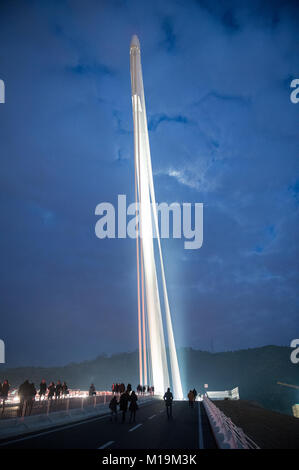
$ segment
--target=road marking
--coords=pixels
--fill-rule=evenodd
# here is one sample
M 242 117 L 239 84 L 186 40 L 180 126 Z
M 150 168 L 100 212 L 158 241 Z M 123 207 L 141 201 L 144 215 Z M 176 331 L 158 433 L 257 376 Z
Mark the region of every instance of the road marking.
M 199 429 L 198 428 L 199 435 L 199 449 L 204 449 L 203 434 L 202 418 L 201 411 L 201 404 L 199 401 L 198 406 L 198 417 Z
M 110 414 L 106 413 L 105 414 L 99 417 L 90 418 L 85 420 L 78 421 L 78 422 L 67 425 L 63 425 L 49 430 L 42 431 L 38 433 L 18 438 L 10 439 L 8 437 L 4 439 L 8 439 L 10 440 L 4 442 L 0 442 L 0 447 L 7 446 L 11 444 L 13 444 L 17 442 L 28 440 L 40 437 L 53 433 L 64 431 L 65 429 L 69 429 L 78 426 L 91 423 L 92 422 L 104 419 L 110 416 Z M 149 400 L 149 403 L 141 403 L 139 407 L 143 407 L 151 404 L 156 399 L 151 399 L 153 400 Z
M 164 411 L 165 410 L 160 410 L 160 413 L 163 413 Z
M 131 432 L 135 430 L 141 426 L 142 426 L 142 423 L 139 424 L 129 430 L 129 432 Z
M 153 415 L 147 419 L 151 420 L 152 419 L 157 415 L 155 414 Z
M 115 442 L 116 441 L 108 441 L 108 442 L 97 448 L 100 449 L 104 449 L 106 448 Z

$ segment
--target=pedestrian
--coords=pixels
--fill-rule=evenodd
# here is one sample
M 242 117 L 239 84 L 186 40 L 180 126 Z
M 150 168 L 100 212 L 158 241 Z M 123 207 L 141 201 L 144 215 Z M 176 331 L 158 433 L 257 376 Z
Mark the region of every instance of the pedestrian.
M 9 392 L 10 386 L 8 382 L 9 381 L 5 379 L 2 385 L 1 390 L 1 398 L 5 400 L 8 398 L 8 394 Z
M 89 388 L 89 396 L 95 396 L 96 394 L 96 389 L 94 384 L 92 383 Z
M 113 417 L 115 417 L 115 422 L 117 422 L 117 406 L 118 404 L 117 399 L 115 395 L 114 394 L 110 402 L 109 407 L 111 411 L 111 415 L 110 419 L 111 423 L 113 421 Z
M 8 397 L 8 393 L 9 393 L 10 386 L 8 382 L 9 381 L 5 379 L 1 387 L 0 388 L 0 397 L 2 400 L 2 414 L 4 413 L 5 403 Z M 0 384 L 1 386 L 1 382 Z
M 55 386 L 54 382 L 51 382 L 48 388 L 48 399 L 51 400 L 53 399 L 55 392 L 56 387 Z
M 121 394 L 119 403 L 120 407 L 120 411 L 122 412 L 122 423 L 124 423 L 126 418 L 126 414 L 128 407 L 128 401 L 129 397 L 127 393 L 128 392 L 125 392 Z
M 172 409 L 173 395 L 170 390 L 170 388 L 168 388 L 166 393 L 165 393 L 163 398 L 165 402 L 167 414 L 167 418 L 170 419 L 172 418 Z
M 59 399 L 62 391 L 62 385 L 60 379 L 59 381 L 58 379 L 57 384 L 55 388 L 55 396 L 56 400 L 58 397 Z
M 129 383 L 127 386 L 127 393 L 130 394 L 132 390 L 132 385 Z
M 33 405 L 35 400 L 36 392 L 37 394 L 36 389 L 34 384 L 33 382 L 28 384 L 28 401 L 27 412 L 26 414 L 30 416 L 32 411 Z
M 195 407 L 194 406 L 194 394 L 192 390 L 190 390 L 188 394 L 189 406 L 191 408 Z
M 64 381 L 62 385 L 62 394 L 65 398 L 69 393 L 68 386 L 66 382 Z
M 40 384 L 40 388 L 39 393 L 40 399 L 43 397 L 45 397 L 47 389 L 47 385 L 45 379 L 42 379 L 41 383 Z
M 136 391 L 132 391 L 130 398 L 130 403 L 129 407 L 130 415 L 129 421 L 131 424 L 131 421 L 135 422 L 136 412 L 138 410 L 138 406 L 137 402 L 138 398 L 135 392 Z
M 31 388 L 28 380 L 25 380 L 25 382 L 19 386 L 18 393 L 19 399 L 20 401 L 18 413 L 18 416 L 25 416 L 27 411 L 28 405 L 28 401 L 30 397 Z
M 195 400 L 196 400 L 197 394 L 197 392 L 195 388 L 193 389 L 194 399 Z

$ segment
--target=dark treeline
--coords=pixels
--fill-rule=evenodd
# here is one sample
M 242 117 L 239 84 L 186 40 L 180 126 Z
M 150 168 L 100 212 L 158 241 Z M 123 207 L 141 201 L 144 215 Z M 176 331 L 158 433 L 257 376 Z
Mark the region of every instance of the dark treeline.
M 187 348 L 180 349 L 178 353 L 185 395 L 194 386 L 200 394 L 204 391 L 203 384 L 208 383 L 210 390 L 222 390 L 229 389 L 239 386 L 240 395 L 242 399 L 252 400 L 267 408 L 285 413 L 291 414 L 291 406 L 299 401 L 299 391 L 277 385 L 277 381 L 299 385 L 299 365 L 292 364 L 290 360 L 291 349 L 287 347 L 265 346 L 266 347 L 229 352 L 213 353 Z M 0 372 L 0 381 L 7 377 L 12 387 L 16 387 L 27 378 L 38 385 L 43 377 L 47 382 L 61 380 L 65 380 L 71 388 L 77 388 L 88 390 L 90 383 L 94 383 L 97 390 L 111 390 L 111 384 L 116 381 L 135 384 L 135 388 L 139 382 L 138 373 L 138 356 L 137 352 L 110 355 L 108 356 L 102 355 L 93 360 L 80 363 L 72 363 L 62 367 L 24 367 L 8 369 L 1 365 Z

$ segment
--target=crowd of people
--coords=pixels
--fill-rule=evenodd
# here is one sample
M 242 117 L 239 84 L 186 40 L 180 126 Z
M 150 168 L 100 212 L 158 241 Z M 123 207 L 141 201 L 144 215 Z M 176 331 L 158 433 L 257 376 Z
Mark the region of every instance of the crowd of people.
M 147 393 L 153 395 L 154 393 L 154 388 L 153 386 L 145 385 L 141 386 L 143 385 L 138 384 L 136 388 L 136 391 L 138 395 L 144 395 Z M 113 383 L 112 386 L 112 393 L 115 394 L 121 394 L 125 392 L 126 388 L 124 383 Z
M 37 392 L 36 388 L 33 382 L 31 384 L 27 379 L 18 389 L 18 394 L 20 402 L 19 411 L 19 416 L 30 415 L 32 410 L 32 409 L 35 398 L 38 393 L 40 400 L 47 398 L 48 400 L 57 399 L 65 397 L 69 394 L 69 390 L 65 380 L 62 384 L 59 379 L 56 384 L 52 381 L 47 386 L 46 380 L 42 379 L 39 387 L 39 391 Z
M 116 383 L 112 385 L 112 392 L 113 396 L 109 404 L 109 408 L 111 413 L 111 421 L 118 421 L 118 406 L 121 413 L 121 422 L 125 423 L 127 411 L 130 411 L 129 422 L 135 422 L 136 418 L 136 413 L 138 409 L 138 396 L 145 395 L 146 392 L 152 395 L 154 394 L 154 387 L 138 385 L 135 392 L 129 383 L 126 388 L 125 383 Z M 49 400 L 58 399 L 69 395 L 69 390 L 66 382 L 61 383 L 59 379 L 56 384 L 52 381 L 47 385 L 46 380 L 42 379 L 38 392 L 33 382 L 27 380 L 18 387 L 18 394 L 20 403 L 18 413 L 19 416 L 27 416 L 31 414 L 34 401 L 37 394 L 39 395 L 40 400 L 46 398 Z M 166 411 L 168 419 L 172 419 L 172 411 L 173 395 L 169 387 L 163 397 L 166 407 Z M 4 380 L 0 385 L 0 400 L 2 400 L 2 413 L 4 412 L 4 408 L 10 388 L 8 380 Z M 189 407 L 193 408 L 198 394 L 195 388 L 188 393 Z M 96 389 L 93 383 L 89 386 L 89 396 L 96 396 Z
M 118 406 L 121 413 L 121 421 L 123 424 L 126 420 L 126 416 L 128 409 L 130 413 L 129 423 L 135 422 L 136 418 L 136 411 L 138 410 L 138 406 L 137 402 L 138 400 L 138 396 L 132 388 L 131 384 L 128 384 L 126 388 L 123 383 L 119 384 L 113 384 L 112 387 L 113 396 L 110 402 L 109 406 L 111 413 L 111 420 L 117 422 L 118 418 Z M 117 397 L 120 393 L 119 402 Z

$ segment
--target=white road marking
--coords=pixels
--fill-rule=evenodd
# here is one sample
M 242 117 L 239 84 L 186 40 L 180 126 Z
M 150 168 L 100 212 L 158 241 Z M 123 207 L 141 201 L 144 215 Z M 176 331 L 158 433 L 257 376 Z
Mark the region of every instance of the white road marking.
M 0 447 L 7 446 L 14 443 L 32 439 L 44 436 L 53 433 L 61 432 L 65 430 L 65 429 L 69 429 L 78 426 L 91 423 L 92 422 L 104 419 L 110 416 L 110 414 L 106 413 L 103 416 L 91 418 L 67 425 L 63 425 L 49 430 L 42 431 L 38 433 L 18 438 L 13 439 L 9 439 L 9 437 L 7 437 L 9 440 L 5 442 L 0 442 Z M 149 403 L 141 403 L 139 407 L 143 407 L 151 404 L 154 400 L 154 399 L 151 400 L 149 400 Z
M 142 423 L 139 424 L 129 430 L 129 432 L 131 432 L 135 430 L 141 426 L 142 426 Z
M 157 415 L 155 414 L 153 415 L 147 419 L 151 420 L 152 419 Z
M 199 449 L 204 449 L 203 434 L 202 420 L 201 411 L 201 404 L 199 401 L 198 406 L 198 416 L 199 430 L 198 428 L 199 436 Z
M 108 441 L 108 442 L 97 448 L 100 449 L 104 449 L 106 448 L 115 442 L 116 441 Z

